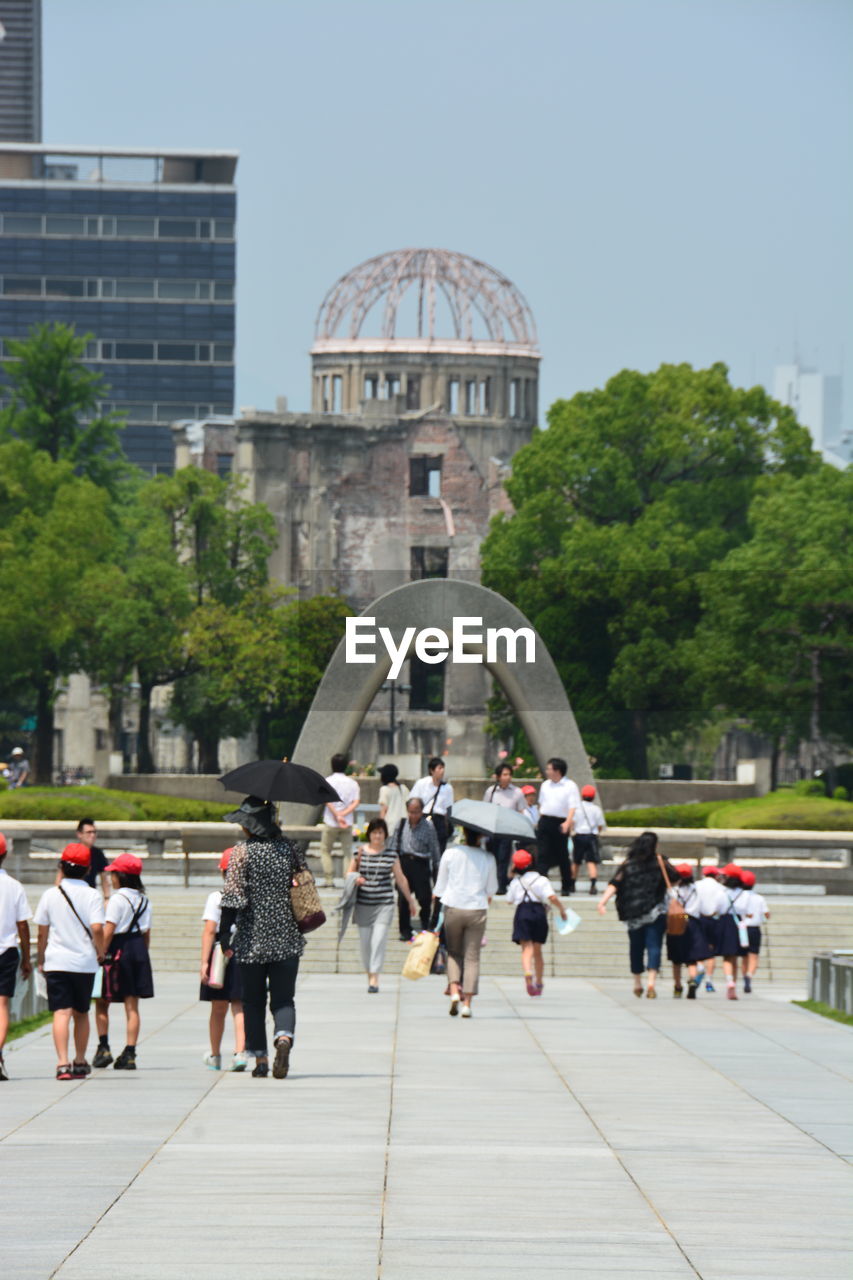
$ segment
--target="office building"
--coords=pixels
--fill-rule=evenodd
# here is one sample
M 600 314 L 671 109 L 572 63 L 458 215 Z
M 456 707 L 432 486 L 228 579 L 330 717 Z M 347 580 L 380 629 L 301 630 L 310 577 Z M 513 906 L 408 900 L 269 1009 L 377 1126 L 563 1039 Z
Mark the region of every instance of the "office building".
M 41 138 L 41 0 L 0 0 L 0 141 L 39 142 Z
M 794 364 L 777 366 L 774 371 L 773 398 L 793 409 L 799 422 L 809 430 L 815 447 L 829 463 L 843 468 L 851 460 L 850 433 L 844 429 L 842 406 L 842 378 L 837 375 L 828 375 Z

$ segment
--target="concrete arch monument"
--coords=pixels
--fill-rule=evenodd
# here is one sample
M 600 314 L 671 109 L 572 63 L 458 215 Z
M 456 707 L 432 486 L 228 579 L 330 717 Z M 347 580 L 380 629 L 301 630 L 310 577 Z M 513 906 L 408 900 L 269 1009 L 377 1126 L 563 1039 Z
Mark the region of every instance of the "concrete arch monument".
M 553 754 L 566 758 L 570 776 L 580 785 L 593 782 L 592 772 L 566 692 L 547 648 L 524 615 L 501 595 L 476 583 L 451 579 L 426 579 L 403 585 L 378 597 L 359 617 L 374 620 L 377 638 L 384 626 L 400 650 L 407 632 L 438 628 L 452 634 L 454 622 L 481 623 L 482 643 L 466 639 L 462 648 L 473 662 L 478 657 L 497 680 L 524 728 L 541 769 Z M 347 661 L 346 646 L 342 639 L 317 690 L 294 751 L 294 759 L 325 774 L 332 753 L 347 750 L 377 692 L 390 673 L 393 660 L 382 642 L 375 645 L 375 661 L 357 665 Z M 534 661 L 510 661 L 510 645 L 499 636 L 489 647 L 485 639 L 490 628 L 493 632 L 525 630 L 536 639 Z M 414 647 L 416 636 L 410 636 L 404 656 Z M 469 624 L 468 635 L 477 630 Z

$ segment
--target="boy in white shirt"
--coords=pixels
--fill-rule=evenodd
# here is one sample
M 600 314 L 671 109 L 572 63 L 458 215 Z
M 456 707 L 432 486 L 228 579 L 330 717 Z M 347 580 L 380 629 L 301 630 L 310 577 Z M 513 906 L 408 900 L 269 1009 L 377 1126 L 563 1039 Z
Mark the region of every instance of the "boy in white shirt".
M 743 987 L 746 995 L 752 992 L 752 980 L 758 968 L 762 934 L 761 925 L 770 918 L 765 898 L 754 890 L 756 879 L 755 874 L 749 870 L 741 869 L 741 882 L 747 892 L 747 904 L 742 913 L 746 924 L 749 940 L 748 952 L 742 956 Z
M 5 836 L 0 833 L 0 1083 L 9 1079 L 2 1054 L 8 1032 L 10 999 L 14 996 L 18 967 L 25 982 L 31 973 L 29 920 L 31 915 L 25 893 L 19 882 L 8 875 L 2 867 L 7 851 Z
M 343 754 L 336 754 L 331 759 L 331 773 L 326 780 L 339 795 L 340 800 L 326 805 L 324 811 L 324 823 L 321 837 L 320 852 L 326 888 L 333 885 L 333 865 L 331 853 L 336 840 L 340 840 L 343 865 L 347 866 L 352 856 L 353 814 L 360 802 L 360 789 L 354 778 L 345 774 L 348 758 Z
M 84 882 L 91 862 L 91 852 L 87 845 L 77 843 L 66 846 L 61 855 L 60 868 L 63 880 L 43 893 L 33 920 L 38 926 L 38 967 L 46 979 L 49 1008 L 53 1014 L 53 1035 L 58 1061 L 56 1076 L 58 1080 L 84 1078 L 92 1071 L 85 1057 L 89 1034 L 89 1009 L 94 979 L 104 952 L 104 904 L 102 894 Z M 75 1059 L 69 1060 L 69 1034 L 73 1018 Z
M 586 785 L 581 789 L 580 802 L 573 814 L 572 825 L 572 866 L 573 884 L 576 880 L 580 862 L 586 861 L 590 883 L 589 894 L 594 896 L 597 891 L 597 869 L 602 861 L 599 838 L 599 833 L 606 829 L 606 824 L 603 811 L 595 801 L 596 791 L 594 785 Z
M 516 906 L 514 915 L 512 941 L 521 946 L 521 958 L 527 993 L 531 996 L 540 996 L 543 989 L 544 961 L 542 947 L 548 936 L 547 904 L 551 903 L 566 920 L 566 911 L 550 881 L 533 868 L 533 856 L 528 850 L 517 850 L 512 857 L 512 872 L 507 894 L 507 902 Z

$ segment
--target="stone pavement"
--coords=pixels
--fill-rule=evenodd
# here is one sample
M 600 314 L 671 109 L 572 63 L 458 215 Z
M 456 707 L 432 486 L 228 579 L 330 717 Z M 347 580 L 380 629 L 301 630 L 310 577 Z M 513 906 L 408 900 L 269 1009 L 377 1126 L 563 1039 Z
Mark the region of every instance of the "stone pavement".
M 527 998 L 519 978 L 485 978 L 472 1020 L 448 1019 L 439 978 L 412 985 L 387 975 L 380 996 L 367 996 L 361 977 L 310 974 L 299 982 L 297 1042 L 285 1082 L 204 1070 L 205 1027 L 191 975 L 162 975 L 156 1000 L 145 1004 L 137 1074 L 100 1072 L 86 1082 L 56 1083 L 49 1028 L 9 1046 L 10 1083 L 0 1087 L 0 1265 L 8 1280 L 202 1280 L 268 1280 L 399 1280 L 428 1272 L 447 1280 L 487 1280 L 494 1277 L 701 1277 L 705 1280 L 842 1279 L 853 1272 L 853 1031 L 792 1007 L 777 990 L 727 1003 L 720 995 L 675 1002 L 666 983 L 657 1002 L 633 999 L 628 981 L 556 979 L 538 1001 Z M 113 1048 L 122 1044 L 122 1015 L 118 1013 Z

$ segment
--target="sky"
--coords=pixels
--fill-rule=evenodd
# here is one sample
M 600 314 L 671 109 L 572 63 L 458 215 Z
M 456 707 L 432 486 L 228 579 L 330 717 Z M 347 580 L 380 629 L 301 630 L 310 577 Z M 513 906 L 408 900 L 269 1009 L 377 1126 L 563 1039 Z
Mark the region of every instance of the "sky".
M 827 373 L 847 373 L 845 419 L 853 426 L 853 9 L 848 0 L 239 0 L 44 0 L 44 141 L 54 144 L 238 149 L 237 405 L 271 409 L 281 393 L 297 411 L 310 402 L 309 356 L 317 309 L 328 288 L 348 269 L 376 254 L 404 247 L 447 247 L 486 261 L 514 280 L 533 308 L 543 357 L 539 405 L 602 385 L 624 366 L 649 371 L 664 362 L 727 363 L 737 384 L 771 383 L 774 365 L 798 359 Z

